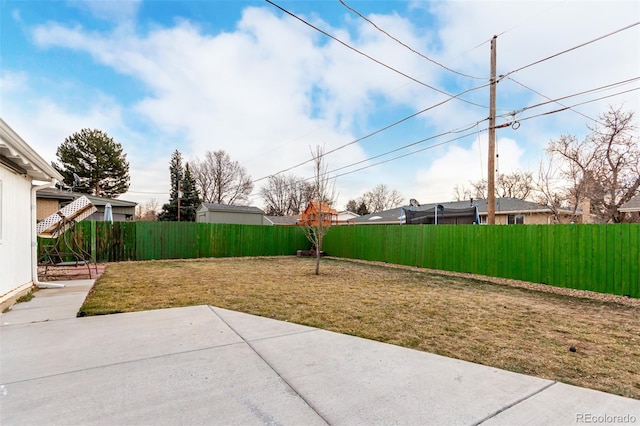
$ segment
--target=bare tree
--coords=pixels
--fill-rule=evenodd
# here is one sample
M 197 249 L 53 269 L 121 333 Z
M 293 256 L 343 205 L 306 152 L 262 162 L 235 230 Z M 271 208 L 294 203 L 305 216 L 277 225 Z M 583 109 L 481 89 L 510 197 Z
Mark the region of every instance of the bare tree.
M 245 168 L 240 165 L 237 161 L 232 161 L 229 155 L 223 150 L 212 152 L 208 150 L 205 154 L 205 158 L 201 161 L 197 158 L 189 163 L 191 168 L 192 173 L 195 178 L 197 189 L 204 202 L 210 202 L 230 205 L 245 202 L 253 189 L 253 184 L 250 177 Z
M 329 178 L 327 171 L 327 167 L 324 161 L 324 152 L 322 148 L 318 146 L 311 152 L 314 163 L 314 176 L 312 184 L 312 195 L 311 199 L 316 207 L 315 218 L 304 225 L 305 234 L 315 249 L 316 263 L 315 274 L 320 275 L 320 262 L 323 240 L 331 225 L 331 207 L 335 201 L 335 182 Z M 329 217 L 328 221 L 325 219 Z
M 269 215 L 282 216 L 299 214 L 312 198 L 313 184 L 295 176 L 276 175 L 269 178 L 267 183 L 260 190 L 260 194 L 265 204 L 265 210 Z
M 552 157 L 548 157 L 546 161 L 542 160 L 539 165 L 537 178 L 534 183 L 534 191 L 533 200 L 550 208 L 555 222 L 557 223 L 570 222 L 574 222 L 579 216 L 577 211 L 581 196 L 578 192 L 568 190 L 558 183 L 562 180 L 558 166 Z M 570 215 L 565 213 L 570 211 Z
M 153 221 L 157 220 L 157 215 L 159 211 L 160 204 L 155 198 L 151 198 L 144 203 L 136 206 L 136 220 L 141 221 Z
M 371 190 L 366 192 L 362 197 L 362 201 L 366 204 L 368 212 L 377 212 L 394 208 L 402 205 L 403 199 L 402 195 L 396 190 L 392 190 L 384 184 L 380 184 Z
M 581 141 L 570 135 L 561 135 L 558 139 L 550 141 L 547 151 L 548 157 L 559 164 L 559 175 L 564 180 L 561 201 L 577 203 L 584 199 L 589 199 L 591 207 L 591 212 L 596 214 L 599 221 L 619 223 L 625 218 L 619 210 L 620 206 L 632 198 L 640 189 L 640 147 L 636 133 L 637 127 L 633 121 L 634 112 L 625 112 L 618 108 L 610 107 L 609 110 L 599 116 L 598 124 L 588 127 L 591 132 Z
M 531 172 L 515 171 L 509 174 L 501 174 L 497 177 L 495 187 L 496 196 L 505 198 L 529 199 L 534 188 L 533 176 Z M 454 188 L 454 195 L 457 201 L 461 201 L 469 198 L 486 199 L 487 195 L 488 184 L 486 178 L 475 182 L 470 182 L 470 188 L 463 185 L 460 188 L 457 184 Z

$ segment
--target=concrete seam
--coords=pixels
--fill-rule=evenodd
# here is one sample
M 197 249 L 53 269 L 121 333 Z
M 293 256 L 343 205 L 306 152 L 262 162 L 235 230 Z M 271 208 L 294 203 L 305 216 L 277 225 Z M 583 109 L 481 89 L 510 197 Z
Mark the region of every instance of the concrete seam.
M 152 356 L 123 361 L 107 364 L 74 370 L 71 370 L 53 374 L 13 381 L 9 382 L 0 382 L 3 385 L 9 385 L 44 379 L 71 374 L 111 367 L 121 365 L 129 364 L 168 357 L 176 356 L 221 348 L 238 345 L 243 345 L 247 342 L 243 340 L 244 341 L 218 345 L 178 352 L 175 352 Z
M 331 424 L 325 416 L 321 413 L 319 409 L 312 404 L 299 390 L 285 378 L 281 374 L 268 360 L 264 358 L 260 352 L 247 340 L 239 333 L 209 305 L 211 312 L 227 325 L 237 336 L 241 338 L 258 357 L 273 371 L 276 375 L 318 415 L 325 423 L 329 425 Z M 313 332 L 318 330 L 309 330 Z M 267 340 L 266 338 L 260 340 Z M 299 334 L 298 332 L 293 334 Z
M 521 398 L 492 413 L 479 421 L 473 424 L 473 426 L 477 426 L 495 417 L 501 413 L 506 411 L 519 404 L 523 402 L 544 391 L 557 383 L 558 382 L 554 381 L 533 392 L 532 393 Z

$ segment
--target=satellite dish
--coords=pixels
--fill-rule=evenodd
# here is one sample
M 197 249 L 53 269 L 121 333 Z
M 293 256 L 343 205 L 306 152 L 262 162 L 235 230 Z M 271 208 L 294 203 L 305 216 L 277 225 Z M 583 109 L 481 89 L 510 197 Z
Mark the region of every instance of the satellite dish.
M 72 202 L 55 213 L 49 216 L 37 224 L 37 232 L 39 237 L 46 238 L 56 238 L 70 228 L 73 224 L 86 218 L 98 210 L 86 196 L 82 196 Z
M 71 192 L 75 191 L 75 187 L 80 185 L 81 183 L 81 179 L 74 171 L 73 176 L 73 183 L 71 188 Z

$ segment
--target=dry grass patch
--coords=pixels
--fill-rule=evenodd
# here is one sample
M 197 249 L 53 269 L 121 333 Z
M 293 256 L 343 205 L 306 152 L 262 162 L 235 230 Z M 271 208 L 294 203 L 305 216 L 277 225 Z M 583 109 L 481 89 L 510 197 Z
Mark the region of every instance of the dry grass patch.
M 245 258 L 180 261 L 131 262 L 111 264 L 97 282 L 78 315 L 94 315 L 206 304 L 358 336 L 523 373 L 640 399 L 640 306 L 537 291 L 465 278 L 439 275 L 409 268 L 396 268 L 331 259 L 323 259 L 320 276 L 314 275 L 314 259 L 278 257 L 274 258 Z M 568 351 L 572 345 L 577 352 Z

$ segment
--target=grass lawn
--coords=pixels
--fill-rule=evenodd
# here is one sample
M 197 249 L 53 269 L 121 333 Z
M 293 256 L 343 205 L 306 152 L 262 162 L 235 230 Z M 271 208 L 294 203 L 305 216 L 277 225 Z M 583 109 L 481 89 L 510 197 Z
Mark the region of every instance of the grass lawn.
M 314 259 L 289 257 L 271 258 L 241 258 L 176 261 L 127 262 L 110 264 L 99 279 L 79 312 L 80 316 L 116 313 L 205 304 L 358 336 L 558 381 L 640 399 L 640 304 L 627 304 L 546 292 L 466 278 L 439 275 L 413 268 L 402 268 L 332 259 L 322 259 L 321 276 L 314 275 Z

